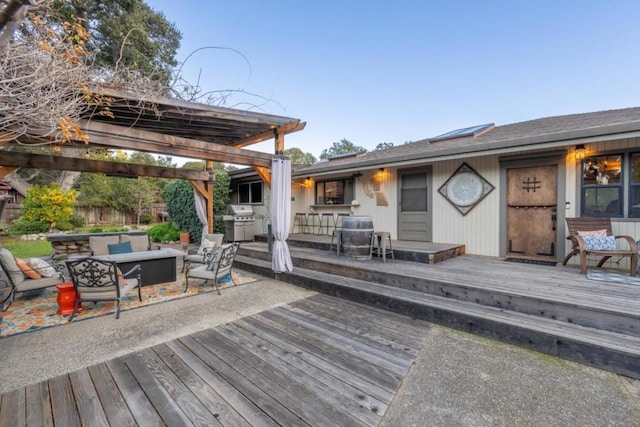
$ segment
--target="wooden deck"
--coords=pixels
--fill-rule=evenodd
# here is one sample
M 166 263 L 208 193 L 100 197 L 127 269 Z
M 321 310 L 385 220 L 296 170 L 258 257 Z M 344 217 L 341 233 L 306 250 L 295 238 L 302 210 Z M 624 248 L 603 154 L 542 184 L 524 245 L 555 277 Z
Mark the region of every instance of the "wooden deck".
M 412 364 L 429 327 L 428 323 L 378 309 L 324 295 L 318 295 L 208 330 L 0 395 L 0 426 L 45 425 L 67 426 L 190 425 L 217 426 L 333 425 L 374 426 L 378 424 Z
M 579 266 L 552 266 L 506 262 L 499 258 L 462 255 L 434 264 L 387 259 L 355 260 L 328 251 L 328 244 L 318 240 L 314 248 L 307 240 L 300 247 L 297 240 L 291 240 L 289 247 L 294 267 L 293 272 L 274 275 L 271 269 L 271 258 L 266 244 L 257 242 L 243 244 L 236 260 L 241 268 L 324 293 L 465 331 L 502 340 L 506 342 L 635 378 L 640 378 L 640 285 L 591 280 L 580 272 Z

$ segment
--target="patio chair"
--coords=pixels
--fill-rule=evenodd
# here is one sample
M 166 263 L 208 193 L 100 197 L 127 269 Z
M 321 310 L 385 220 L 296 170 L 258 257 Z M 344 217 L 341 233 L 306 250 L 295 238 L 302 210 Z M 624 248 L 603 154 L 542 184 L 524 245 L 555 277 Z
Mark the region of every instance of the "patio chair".
M 210 260 L 216 248 L 218 248 L 223 244 L 224 234 L 220 233 L 215 233 L 211 234 L 205 234 L 198 251 L 191 251 L 184 257 L 183 272 L 192 264 L 196 264 L 200 265 L 205 264 Z
M 220 295 L 220 290 L 218 285 L 218 281 L 226 276 L 230 276 L 233 284 L 236 285 L 232 275 L 232 269 L 236 254 L 239 247 L 239 243 L 231 243 L 222 245 L 219 249 L 215 251 L 211 259 L 206 264 L 195 267 L 190 266 L 185 273 L 185 293 L 188 289 L 190 278 L 197 279 L 204 279 L 205 283 L 212 280 L 218 294 Z
M 596 217 L 580 217 L 578 218 L 566 218 L 569 233 L 568 240 L 571 240 L 573 247 L 571 251 L 563 260 L 563 265 L 566 265 L 570 258 L 576 255 L 580 256 L 581 273 L 586 273 L 587 267 L 587 258 L 590 254 L 601 258 L 596 266 L 600 267 L 612 257 L 630 257 L 630 275 L 635 275 L 638 263 L 638 247 L 635 240 L 629 236 L 614 236 L 610 218 Z M 619 249 L 615 243 L 619 239 L 626 241 L 630 249 Z M 590 244 L 591 239 L 600 243 L 609 243 L 604 246 Z
M 18 262 L 9 250 L 0 246 L 0 265 L 6 279 L 0 278 L 0 288 L 5 286 L 8 290 L 4 295 L 0 294 L 2 298 L 0 308 L 4 311 L 8 308 L 15 299 L 16 294 L 36 290 L 43 289 L 54 286 L 64 282 L 63 274 L 48 265 L 44 261 L 39 260 L 44 267 L 34 267 L 21 263 L 22 268 L 18 267 Z M 5 285 L 1 285 L 4 281 Z
M 75 301 L 74 308 L 69 321 L 73 320 L 81 302 L 95 302 L 114 301 L 116 319 L 119 319 L 121 299 L 130 291 L 137 287 L 138 299 L 142 301 L 140 284 L 141 280 L 141 270 L 140 265 L 136 265 L 124 274 L 120 273 L 116 262 L 96 259 L 90 257 L 65 261 L 75 290 Z

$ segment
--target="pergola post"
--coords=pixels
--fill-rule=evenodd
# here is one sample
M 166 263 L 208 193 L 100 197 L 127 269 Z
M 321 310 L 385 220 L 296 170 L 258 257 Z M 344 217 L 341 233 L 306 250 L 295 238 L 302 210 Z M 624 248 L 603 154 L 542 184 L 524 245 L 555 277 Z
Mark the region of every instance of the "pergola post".
M 206 205 L 208 233 L 213 233 L 214 224 L 213 205 L 213 189 L 215 180 L 215 176 L 213 168 L 213 161 L 206 161 L 206 169 L 209 173 L 209 179 L 205 181 L 201 181 L 189 180 L 190 183 L 199 194 L 204 198 Z

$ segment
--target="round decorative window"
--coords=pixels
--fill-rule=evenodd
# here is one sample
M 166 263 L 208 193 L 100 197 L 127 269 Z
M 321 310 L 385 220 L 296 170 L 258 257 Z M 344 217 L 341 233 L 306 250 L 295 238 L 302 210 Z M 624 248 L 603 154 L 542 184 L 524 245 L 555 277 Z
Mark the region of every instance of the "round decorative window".
M 472 168 L 464 162 L 443 185 L 438 190 L 459 212 L 465 215 L 472 209 L 485 197 L 492 191 L 495 187 L 487 181 Z
M 476 175 L 470 172 L 462 172 L 452 177 L 449 181 L 446 188 L 448 198 L 453 203 L 460 206 L 469 206 L 479 201 L 483 194 L 484 188 L 482 180 Z

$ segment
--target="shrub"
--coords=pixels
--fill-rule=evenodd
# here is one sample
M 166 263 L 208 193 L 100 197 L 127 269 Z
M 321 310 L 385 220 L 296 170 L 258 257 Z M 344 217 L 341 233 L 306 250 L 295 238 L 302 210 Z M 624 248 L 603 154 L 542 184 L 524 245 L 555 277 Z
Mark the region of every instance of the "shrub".
M 179 180 L 170 182 L 165 188 L 163 195 L 170 221 L 174 223 L 179 229 L 189 232 L 192 237 L 195 237 L 194 241 L 198 244 L 202 233 L 202 226 L 197 216 L 194 199 L 193 188 L 187 181 Z M 213 191 L 213 211 L 214 215 L 222 215 L 226 213 L 226 208 L 229 201 L 229 189 L 230 179 L 226 171 L 218 167 L 215 172 L 216 176 Z M 222 220 L 214 221 L 214 232 L 225 233 L 225 225 Z
M 202 232 L 202 226 L 197 216 L 194 199 L 193 188 L 187 181 L 181 180 L 175 180 L 168 184 L 164 190 L 164 199 L 166 204 L 170 222 L 172 222 L 178 230 L 187 231 L 192 236 L 200 236 Z
M 65 231 L 72 230 L 75 228 L 73 224 L 69 221 L 63 220 L 61 220 L 56 223 L 56 228 L 62 231 Z
M 103 228 L 101 227 L 93 227 L 88 230 L 89 233 L 101 233 L 103 232 Z
M 148 224 L 154 221 L 155 218 L 154 215 L 149 212 L 143 212 L 140 217 L 140 222 L 144 224 Z
M 27 190 L 26 197 L 23 202 L 23 215 L 27 220 L 34 221 L 45 222 L 49 224 L 51 228 L 56 227 L 58 221 L 68 221 L 73 213 L 73 208 L 76 203 L 76 192 L 72 190 L 65 191 L 60 188 L 59 184 L 55 183 L 51 183 L 47 186 L 35 185 Z
M 69 219 L 70 224 L 75 228 L 80 228 L 85 226 L 85 218 L 82 216 L 77 214 L 73 214 Z
M 37 234 L 47 232 L 49 229 L 49 223 L 42 222 L 37 220 L 28 220 L 23 217 L 19 217 L 19 218 L 11 222 L 10 234 Z
M 171 241 L 178 241 L 179 239 L 180 230 L 171 223 L 167 222 L 165 223 L 157 224 L 151 227 L 147 230 L 147 234 L 150 236 L 152 241 L 157 243 Z

